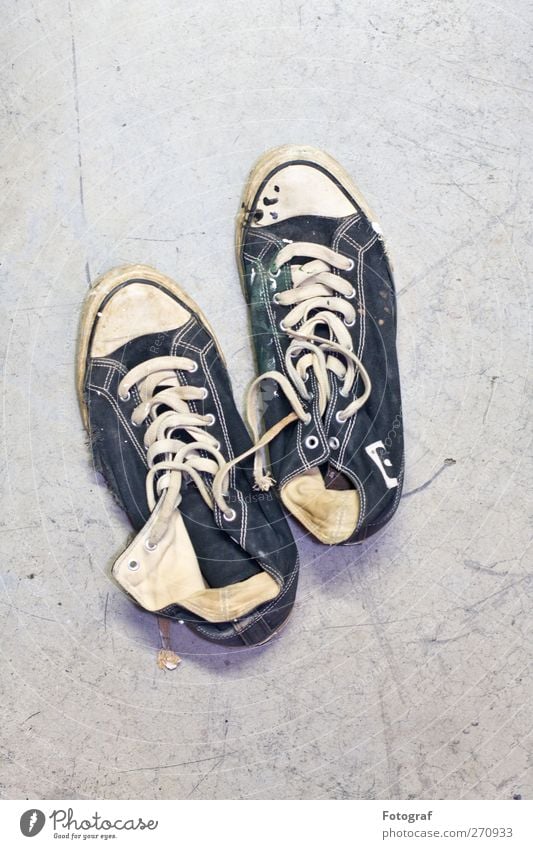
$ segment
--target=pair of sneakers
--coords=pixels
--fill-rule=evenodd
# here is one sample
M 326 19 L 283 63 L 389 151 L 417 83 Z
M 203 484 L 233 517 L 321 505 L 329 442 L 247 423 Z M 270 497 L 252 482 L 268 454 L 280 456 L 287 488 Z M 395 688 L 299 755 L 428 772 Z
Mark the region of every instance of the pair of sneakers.
M 288 617 L 294 603 L 298 578 L 298 553 L 281 505 L 270 490 L 275 487 L 286 510 L 325 545 L 358 543 L 387 523 L 397 508 L 401 493 L 404 463 L 400 390 L 396 351 L 396 306 L 392 275 L 380 229 L 355 185 L 338 163 L 321 150 L 288 145 L 266 153 L 250 173 L 237 221 L 237 256 L 244 293 L 249 307 L 259 375 L 249 388 L 247 403 L 248 432 L 235 405 L 225 361 L 214 333 L 202 311 L 177 284 L 151 267 L 136 265 L 116 268 L 95 281 L 83 306 L 77 358 L 77 388 L 83 419 L 89 432 L 94 462 L 138 533 L 113 565 L 113 577 L 136 603 L 148 611 L 182 621 L 203 637 L 227 646 L 258 645 L 273 637 Z

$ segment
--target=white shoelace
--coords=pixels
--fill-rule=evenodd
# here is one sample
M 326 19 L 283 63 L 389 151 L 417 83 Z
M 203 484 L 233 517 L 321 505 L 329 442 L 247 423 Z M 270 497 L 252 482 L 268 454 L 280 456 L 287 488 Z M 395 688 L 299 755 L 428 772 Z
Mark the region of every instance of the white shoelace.
M 279 371 L 269 371 L 257 377 L 250 386 L 247 398 L 247 416 L 255 445 L 254 477 L 257 489 L 266 490 L 275 482 L 265 470 L 260 450 L 290 423 L 299 420 L 308 424 L 312 415 L 306 412 L 300 399 L 311 401 L 311 395 L 306 386 L 310 371 L 314 373 L 318 389 L 318 401 L 320 416 L 324 414 L 331 395 L 328 371 L 333 372 L 342 383 L 339 395 L 348 398 L 358 373 L 365 388 L 362 393 L 336 414 L 338 423 L 342 423 L 354 415 L 366 402 L 371 392 L 371 380 L 360 359 L 355 355 L 349 330 L 356 320 L 355 308 L 350 302 L 355 296 L 355 291 L 350 283 L 331 270 L 347 271 L 353 269 L 353 260 L 325 246 L 306 242 L 294 242 L 288 244 L 279 251 L 275 258 L 272 276 L 277 277 L 282 266 L 296 256 L 310 257 L 311 261 L 302 265 L 291 265 L 292 288 L 274 295 L 275 302 L 291 308 L 280 324 L 280 328 L 292 338 L 284 356 L 288 377 Z M 260 438 L 257 390 L 264 379 L 273 379 L 283 391 L 293 411 Z M 329 331 L 329 339 L 316 335 L 317 326 L 326 326 Z
M 157 518 L 153 525 L 147 547 L 152 550 L 163 537 L 172 514 L 181 501 L 182 476 L 186 473 L 191 477 L 206 503 L 213 510 L 215 502 L 228 520 L 234 519 L 235 513 L 225 502 L 222 487 L 227 478 L 227 472 L 219 478 L 219 487 L 213 486 L 212 497 L 202 477 L 203 472 L 215 477 L 220 471 L 225 472 L 228 465 L 220 451 L 220 443 L 205 429 L 216 422 L 212 414 L 203 415 L 190 410 L 189 402 L 206 399 L 208 393 L 205 388 L 179 384 L 175 370 L 194 372 L 197 368 L 196 362 L 188 358 L 175 356 L 162 356 L 145 361 L 129 371 L 120 381 L 118 389 L 120 398 L 127 402 L 132 386 L 137 386 L 140 399 L 131 416 L 132 423 L 137 427 L 150 415 L 153 420 L 146 430 L 144 441 L 149 469 L 146 480 L 146 490 L 148 505 L 151 513 L 159 500 L 164 499 Z M 174 431 L 182 429 L 195 440 L 187 443 L 173 437 Z M 201 456 L 200 451 L 211 456 Z M 160 407 L 166 408 L 158 413 Z

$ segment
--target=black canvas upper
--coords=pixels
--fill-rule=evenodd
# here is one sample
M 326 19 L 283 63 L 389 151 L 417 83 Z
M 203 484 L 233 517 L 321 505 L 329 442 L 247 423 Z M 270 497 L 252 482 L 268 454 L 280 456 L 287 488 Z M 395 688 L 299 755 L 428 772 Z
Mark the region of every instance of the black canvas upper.
M 224 459 L 232 459 L 251 447 L 250 438 L 234 404 L 228 373 L 211 335 L 195 315 L 191 314 L 187 323 L 178 329 L 145 335 L 134 339 L 107 356 L 90 359 L 87 364 L 85 391 L 89 415 L 92 450 L 95 462 L 135 529 L 140 530 L 150 516 L 145 484 L 148 467 L 143 439 L 150 418 L 136 428 L 131 421 L 131 414 L 140 401 L 136 388 L 132 388 L 129 400 L 121 400 L 118 391 L 119 382 L 130 369 L 152 357 L 172 356 L 189 357 L 199 365 L 195 373 L 176 371 L 178 382 L 209 389 L 206 400 L 190 402 L 191 410 L 203 414 L 212 413 L 215 421 L 208 430 L 219 441 Z M 286 618 L 294 601 L 298 568 L 296 547 L 281 509 L 272 494 L 255 492 L 250 464 L 244 461 L 230 471 L 230 488 L 226 500 L 236 516 L 229 522 L 216 505 L 213 511 L 205 502 L 193 481 L 185 475 L 182 485 L 180 510 L 199 562 L 202 573 L 209 587 L 223 587 L 246 579 L 264 569 L 280 584 L 280 596 L 249 614 L 245 621 L 217 624 L 207 623 L 199 617 L 175 605 L 159 612 L 184 620 L 202 635 L 232 645 L 253 644 L 263 640 Z M 204 482 L 210 488 L 213 478 L 203 473 Z M 155 286 L 151 281 L 131 279 L 128 283 L 142 282 Z M 189 439 L 184 430 L 176 438 Z
M 336 413 L 364 391 L 358 376 L 350 399 L 339 396 L 340 380 L 328 370 L 332 397 L 322 418 L 318 410 L 316 377 L 311 369 L 308 388 L 314 397 L 310 403 L 302 402 L 312 418 L 307 425 L 299 421 L 289 425 L 269 446 L 273 474 L 280 489 L 293 478 L 311 468 L 320 467 L 324 474 L 342 472 L 359 492 L 361 508 L 357 528 L 349 542 L 356 542 L 375 532 L 392 516 L 398 505 L 402 490 L 404 467 L 403 432 L 399 372 L 396 351 L 396 299 L 392 275 L 382 239 L 361 209 L 347 217 L 298 216 L 260 227 L 252 227 L 254 209 L 252 205 L 242 234 L 241 250 L 246 296 L 251 312 L 251 321 L 259 374 L 272 370 L 287 374 L 283 357 L 292 338 L 278 326 L 289 309 L 273 300 L 273 294 L 292 288 L 289 262 L 276 274 L 274 258 L 288 242 L 311 242 L 326 246 L 354 261 L 353 271 L 336 271 L 355 288 L 356 323 L 350 329 L 354 352 L 369 373 L 372 383 L 371 395 L 361 409 L 343 423 L 336 422 Z M 268 379 L 263 387 L 265 425 L 268 429 L 291 411 L 290 404 Z M 309 435 L 315 435 L 318 444 L 311 449 L 305 442 Z M 295 257 L 290 261 L 297 264 L 300 258 Z M 301 257 L 301 263 L 309 261 L 308 257 Z

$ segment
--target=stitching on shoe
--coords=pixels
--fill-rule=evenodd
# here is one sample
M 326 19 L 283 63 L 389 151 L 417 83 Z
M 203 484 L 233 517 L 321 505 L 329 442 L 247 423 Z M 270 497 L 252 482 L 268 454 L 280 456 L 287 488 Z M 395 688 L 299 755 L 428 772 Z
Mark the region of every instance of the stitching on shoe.
M 256 236 L 261 239 L 266 243 L 257 258 L 258 259 L 262 260 L 269 248 L 273 245 L 277 247 L 277 248 L 281 248 L 283 242 L 281 238 L 269 233 L 262 232 L 258 229 L 257 234 L 254 230 L 254 237 Z
M 341 224 L 334 234 L 332 243 L 335 249 L 337 249 L 341 239 L 345 232 L 355 223 L 362 217 L 360 215 L 354 216 L 351 216 Z
M 142 450 L 137 438 L 126 418 L 124 416 L 113 396 L 106 390 L 102 387 L 89 384 L 89 388 L 101 394 L 109 401 L 121 423 L 131 439 L 131 441 L 135 448 L 145 467 L 148 468 L 145 451 Z
M 109 390 L 110 384 L 113 377 L 115 373 L 115 370 L 113 366 L 110 366 L 107 371 L 107 375 L 104 381 L 103 387 L 105 390 Z
M 187 321 L 182 327 L 178 329 L 171 343 L 171 354 L 174 355 L 177 353 L 177 347 L 181 342 L 183 335 L 191 329 L 193 325 L 196 325 L 196 320 L 195 316 L 191 315 Z
M 267 311 L 273 331 L 273 339 L 278 355 L 281 369 L 283 374 L 287 374 L 284 356 L 280 340 L 278 335 L 275 316 L 270 297 L 268 286 L 268 277 L 261 262 L 257 264 L 260 277 L 261 287 L 260 293 Z M 285 277 L 285 272 L 282 273 Z
M 344 233 L 341 238 L 349 243 L 354 248 L 359 251 L 366 251 L 375 244 L 376 241 L 378 241 L 378 235 L 374 234 L 370 237 L 369 241 L 363 244 L 362 245 L 358 243 L 350 236 L 346 233 Z
M 272 573 L 279 581 L 280 586 L 282 589 L 284 582 L 284 578 L 280 571 L 275 567 L 262 561 L 258 561 L 259 565 L 268 573 Z
M 364 296 L 363 274 L 364 264 L 364 260 L 366 253 L 378 240 L 377 234 L 373 235 L 363 247 L 359 248 L 351 238 L 345 234 L 341 237 L 345 239 L 350 243 L 358 248 L 358 268 L 357 272 L 358 292 L 363 313 L 361 322 L 362 328 L 358 353 L 361 358 L 366 338 L 366 302 Z M 338 462 L 340 470 L 349 474 L 349 470 L 345 461 L 345 456 L 348 445 L 357 421 L 357 413 L 352 419 L 346 431 L 338 456 Z M 361 488 L 360 495 L 363 494 L 364 504 L 362 502 L 362 507 L 359 521 L 355 533 L 359 531 L 363 523 L 366 512 L 366 496 L 359 478 L 352 472 L 357 479 Z M 377 522 L 368 523 L 369 527 L 383 522 L 383 517 Z M 390 509 L 390 515 L 394 512 L 396 506 Z M 399 485 L 400 494 L 401 496 L 401 485 Z M 354 388 L 357 389 L 357 381 Z
M 229 435 L 229 433 L 224 415 L 223 407 L 215 384 L 208 368 L 207 369 L 206 354 L 213 343 L 212 339 L 209 347 L 207 347 L 206 351 L 200 352 L 200 357 L 203 369 L 210 387 L 212 396 L 219 416 L 220 425 L 227 443 L 226 448 L 230 459 L 234 459 L 234 454 Z M 232 469 L 229 476 L 234 477 Z
M 122 363 L 111 358 L 97 357 L 99 358 L 92 358 L 90 362 L 92 367 L 100 365 L 103 366 L 107 365 L 114 368 L 122 374 L 125 375 L 128 370 Z
M 360 315 L 360 324 L 361 330 L 358 342 L 357 357 L 362 360 L 366 338 L 366 304 L 363 281 L 364 260 L 366 252 L 366 248 L 361 249 L 357 248 L 357 291 L 358 299 L 362 312 Z M 357 422 L 357 412 L 350 420 L 343 437 L 338 456 L 340 464 L 344 464 L 344 459 L 348 444 Z M 359 373 L 354 383 L 354 392 L 357 392 L 359 381 Z
M 241 490 L 237 490 L 237 497 L 241 505 L 242 513 L 241 512 L 242 517 L 240 534 L 239 541 L 240 547 L 245 551 L 245 541 L 247 530 L 247 515 L 248 509 L 243 497 Z
M 398 475 L 398 485 L 393 502 L 387 513 L 383 516 L 380 516 L 378 520 L 369 523 L 369 527 L 384 524 L 396 510 L 402 494 L 403 481 L 405 465 L 403 460 Z
M 366 304 L 364 296 L 363 278 L 364 258 L 364 251 L 355 245 L 357 253 L 357 270 L 356 274 L 357 284 L 357 293 L 358 299 L 362 312 L 360 315 L 360 323 L 361 331 L 358 343 L 357 355 L 361 360 L 364 347 L 364 342 L 366 334 Z M 339 462 L 344 462 L 344 457 L 348 443 L 355 426 L 357 418 L 357 412 L 351 418 L 345 431 L 338 453 Z M 335 235 L 334 242 L 335 249 L 339 249 L 340 242 L 342 238 L 346 238 L 346 234 L 349 228 L 356 221 L 352 220 L 341 227 Z M 354 384 L 353 390 L 356 394 L 359 381 L 359 375 L 357 375 Z

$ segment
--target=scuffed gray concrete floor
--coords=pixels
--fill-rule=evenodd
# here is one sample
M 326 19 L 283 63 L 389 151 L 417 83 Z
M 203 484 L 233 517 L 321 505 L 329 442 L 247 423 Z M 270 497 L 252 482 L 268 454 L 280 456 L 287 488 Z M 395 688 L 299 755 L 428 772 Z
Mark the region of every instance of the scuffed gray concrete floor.
M 528 74 L 531 27 L 527 2 L 369 2 L 171 2 L 167 0 L 20 0 L 3 6 L 1 106 L 3 173 L 1 203 L 3 403 L 1 554 L 1 792 L 4 797 L 236 798 L 507 798 L 532 795 L 530 681 L 532 580 L 527 557 L 532 470 L 527 412 L 528 323 L 527 264 L 531 257 L 531 80 Z M 91 278 L 119 262 L 149 262 L 177 279 L 206 310 L 225 348 L 239 401 L 253 372 L 247 326 L 233 255 L 233 223 L 244 178 L 254 159 L 270 146 L 299 141 L 327 148 L 349 169 L 379 216 L 396 265 L 408 459 L 405 497 L 391 526 L 362 547 L 329 549 L 312 542 L 296 527 L 302 558 L 301 590 L 294 616 L 280 639 L 257 651 L 224 653 L 173 625 L 172 640 L 184 662 L 172 673 L 156 668 L 157 621 L 133 607 L 110 580 L 110 566 L 130 531 L 126 520 L 94 474 L 76 404 L 73 365 L 79 309 Z

